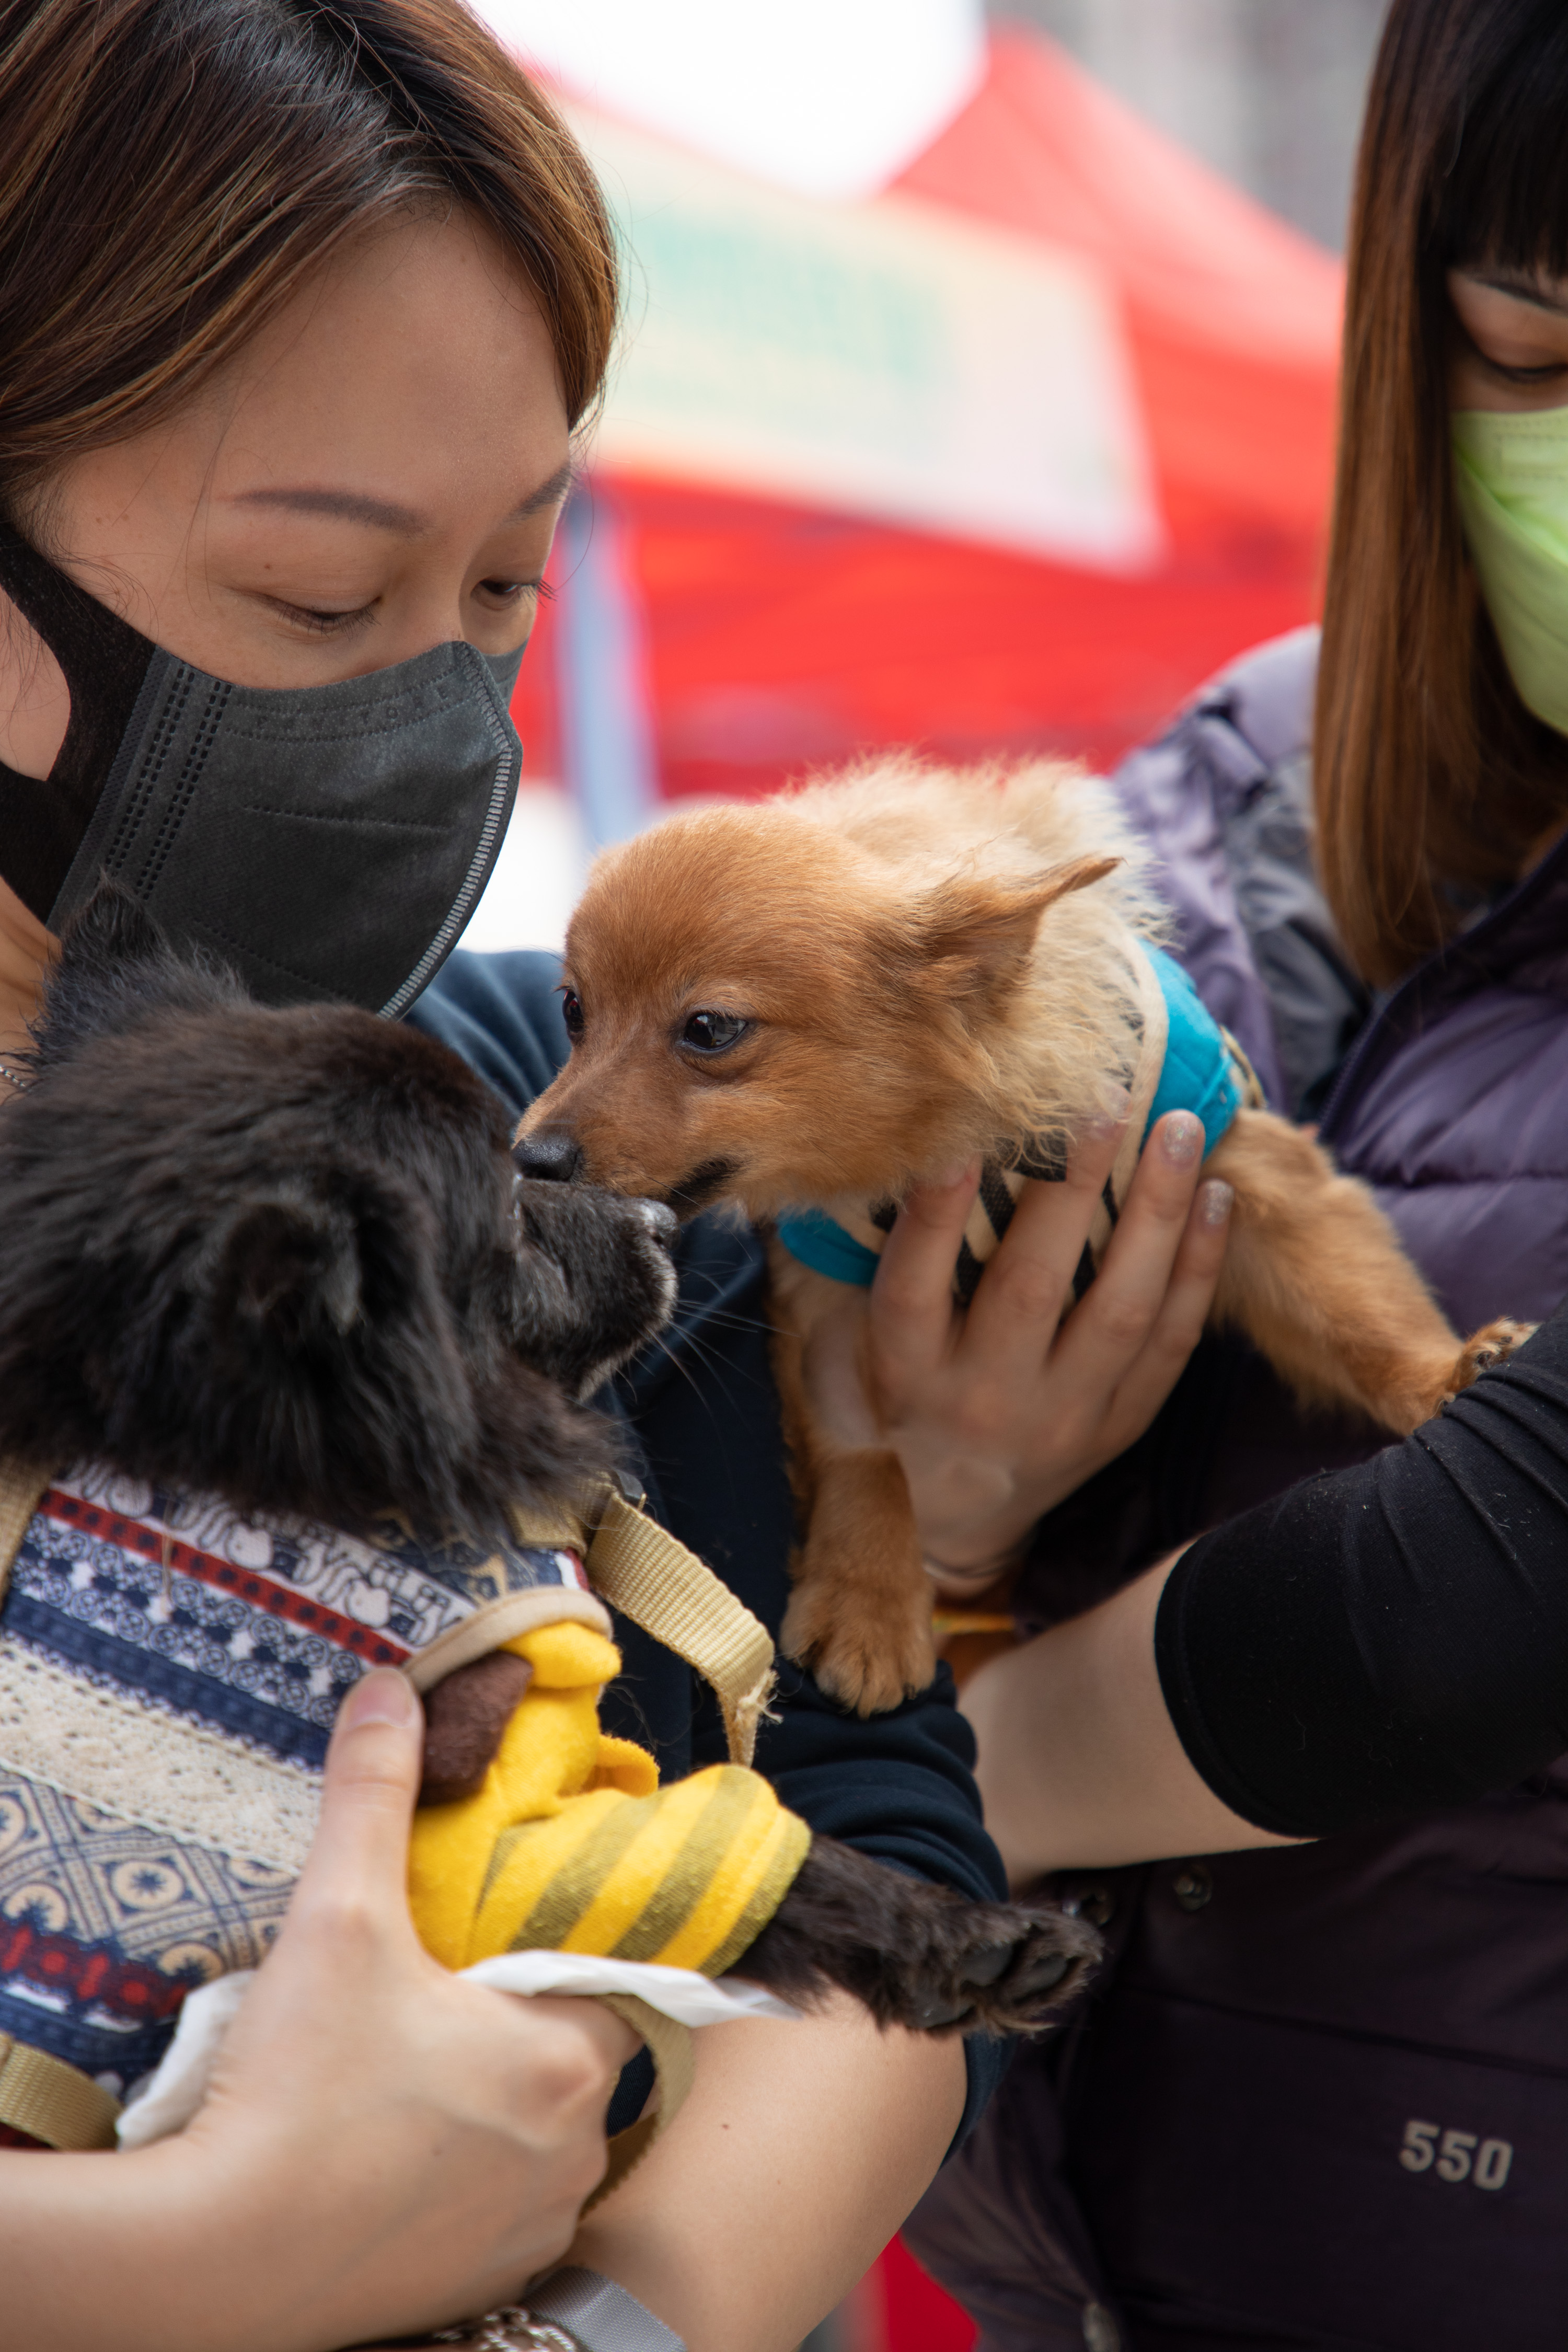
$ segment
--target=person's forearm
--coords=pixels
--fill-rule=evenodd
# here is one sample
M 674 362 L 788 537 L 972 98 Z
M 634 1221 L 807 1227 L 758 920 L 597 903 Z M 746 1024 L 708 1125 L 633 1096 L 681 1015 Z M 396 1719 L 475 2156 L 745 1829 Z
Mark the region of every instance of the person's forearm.
M 790 2352 L 867 2269 L 934 2175 L 963 2112 L 966 2076 L 961 2041 L 879 2030 L 860 2005 L 839 1994 L 821 2011 L 797 2024 L 758 2021 L 705 2029 L 697 2038 L 697 2080 L 684 2109 L 652 2154 L 584 2225 L 568 2258 L 616 2280 L 684 2339 L 690 2352 Z
M 985 1819 L 1016 1886 L 1051 1870 L 1106 1866 L 1167 1856 L 1289 1843 L 1241 1819 L 1215 1797 L 1189 1761 L 1166 1710 L 1155 1663 L 1153 1627 L 1158 1601 L 1174 1559 L 1160 1564 L 1100 1606 L 986 1664 L 966 1684 L 960 1704 L 975 1728 Z
M 202 2338 L 190 2292 L 192 2268 L 200 2269 L 203 2214 L 195 2210 L 195 2183 L 167 2147 L 129 2157 L 110 2152 L 79 2154 L 0 2151 L 0 2343 L 82 2352 L 110 2338 L 128 2352 L 196 2347 Z M 238 2315 L 225 2313 L 221 2255 L 212 2267 L 209 2326 L 218 2328 Z M 237 2324 L 227 2340 L 241 2344 L 244 2326 Z

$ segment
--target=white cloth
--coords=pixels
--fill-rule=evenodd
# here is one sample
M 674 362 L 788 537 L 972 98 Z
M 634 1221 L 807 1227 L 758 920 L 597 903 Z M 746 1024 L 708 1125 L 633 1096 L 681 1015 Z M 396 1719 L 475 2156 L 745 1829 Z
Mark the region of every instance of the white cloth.
M 557 1993 L 584 1996 L 610 1992 L 631 1994 L 676 2021 L 693 2028 L 745 2017 L 798 2018 L 800 2012 L 762 1988 L 735 1978 L 710 1979 L 694 1971 L 592 1955 L 537 1949 L 494 1956 L 459 1972 L 475 1982 L 514 1995 Z M 181 2009 L 174 2041 L 156 2072 L 133 2090 L 116 2125 L 121 2148 L 141 2147 L 184 2129 L 204 2102 L 223 2040 L 254 1978 L 255 1970 L 231 1972 L 191 1992 Z

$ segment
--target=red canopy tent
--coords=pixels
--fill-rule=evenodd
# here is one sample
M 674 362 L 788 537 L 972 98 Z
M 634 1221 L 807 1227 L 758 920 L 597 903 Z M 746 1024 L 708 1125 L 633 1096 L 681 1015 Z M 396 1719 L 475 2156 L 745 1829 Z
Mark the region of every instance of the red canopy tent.
M 906 194 L 1089 257 L 1109 275 L 1121 299 L 1169 541 L 1157 568 L 1131 575 L 1052 562 L 966 540 L 672 481 L 600 474 L 595 496 L 614 505 L 629 573 L 641 602 L 655 758 L 663 793 L 757 793 L 794 772 L 866 747 L 910 742 L 946 757 L 1045 748 L 1109 762 L 1216 667 L 1248 645 L 1312 616 L 1330 481 L 1342 270 L 1335 260 L 1159 133 L 1041 37 L 1019 31 L 997 37 L 981 91 L 898 184 Z M 561 774 L 547 615 L 520 685 L 517 710 L 533 774 Z

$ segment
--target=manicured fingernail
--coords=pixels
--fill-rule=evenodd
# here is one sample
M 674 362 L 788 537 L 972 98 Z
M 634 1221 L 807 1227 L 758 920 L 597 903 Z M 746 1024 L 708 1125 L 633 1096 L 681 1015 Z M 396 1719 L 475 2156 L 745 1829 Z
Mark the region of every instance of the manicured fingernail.
M 1106 1089 L 1101 1107 L 1087 1124 L 1085 1130 L 1085 1140 L 1100 1141 L 1107 1140 L 1125 1125 L 1130 1099 L 1126 1087 L 1113 1085 Z
M 418 1696 L 405 1675 L 393 1668 L 376 1668 L 362 1678 L 346 1697 L 340 1710 L 339 1720 L 344 1728 L 353 1729 L 383 1723 L 403 1729 L 410 1727 L 420 1714 Z
M 1201 1122 L 1190 1112 L 1177 1112 L 1168 1115 L 1160 1124 L 1161 1149 L 1168 1162 L 1176 1167 L 1187 1167 L 1202 1156 L 1205 1144 L 1205 1130 Z
M 1231 1213 L 1235 1196 L 1233 1187 L 1221 1180 L 1209 1180 L 1200 1188 L 1199 1207 L 1202 1222 L 1212 1229 L 1225 1224 Z

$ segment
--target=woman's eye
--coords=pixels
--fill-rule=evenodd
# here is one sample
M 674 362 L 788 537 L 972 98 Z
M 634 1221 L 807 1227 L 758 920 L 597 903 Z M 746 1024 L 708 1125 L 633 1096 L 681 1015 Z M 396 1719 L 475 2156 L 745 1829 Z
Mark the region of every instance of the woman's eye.
M 1512 383 L 1532 385 L 1552 383 L 1561 378 L 1566 372 L 1564 362 L 1558 361 L 1527 364 L 1514 364 L 1491 357 L 1488 362 L 1494 372 Z
M 347 611 L 328 611 L 291 604 L 281 600 L 276 600 L 280 612 L 295 625 L 315 635 L 331 635 L 345 633 L 370 621 L 374 614 L 374 604 Z
M 681 1043 L 701 1053 L 715 1054 L 733 1046 L 753 1025 L 745 1018 L 723 1012 L 702 1010 L 690 1015 L 683 1028 Z
M 584 1015 L 580 999 L 573 990 L 565 989 L 562 996 L 562 1018 L 569 1037 L 575 1041 L 584 1034 Z
M 494 603 L 509 605 L 530 594 L 542 602 L 552 600 L 552 592 L 549 585 L 540 578 L 522 580 L 487 580 L 479 583 L 479 593 Z

